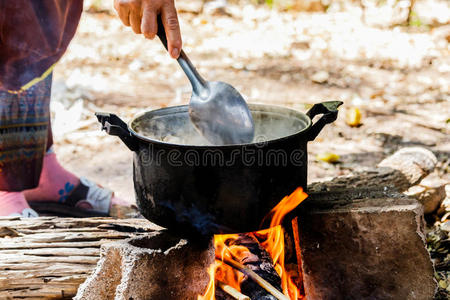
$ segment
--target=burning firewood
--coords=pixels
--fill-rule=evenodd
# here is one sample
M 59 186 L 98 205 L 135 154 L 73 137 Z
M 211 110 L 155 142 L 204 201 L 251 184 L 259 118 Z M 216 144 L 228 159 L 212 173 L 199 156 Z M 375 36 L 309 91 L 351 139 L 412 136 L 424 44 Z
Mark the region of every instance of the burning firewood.
M 229 239 L 226 243 L 228 247 L 240 248 L 240 251 L 230 251 L 231 257 L 224 257 L 224 262 L 236 269 L 245 274 L 240 284 L 241 291 L 253 299 L 264 299 L 268 300 L 285 299 L 289 299 L 281 293 L 281 279 L 274 267 L 272 259 L 270 255 L 259 243 L 255 235 L 251 233 L 239 234 L 236 239 Z
M 301 295 L 298 280 L 299 272 L 293 270 L 292 266 L 285 264 L 286 253 L 285 232 L 282 226 L 283 217 L 299 205 L 308 195 L 299 187 L 290 195 L 282 199 L 269 213 L 265 219 L 270 220 L 270 228 L 251 233 L 215 235 L 214 240 L 216 263 L 209 268 L 210 282 L 205 293 L 199 296 L 198 300 L 210 300 L 215 299 L 228 300 L 229 297 L 216 288 L 214 283 L 220 281 L 225 283 L 253 299 L 280 300 L 298 299 Z
M 216 290 L 216 300 L 219 299 L 221 298 L 219 297 L 225 298 L 225 296 L 221 296 L 221 292 L 219 291 L 222 291 L 228 295 L 227 299 L 229 298 L 239 300 L 251 300 L 251 298 L 245 295 L 238 291 L 234 288 L 220 281 L 217 281 L 217 286 L 221 289 Z
M 241 272 L 250 278 L 256 283 L 266 290 L 269 294 L 264 293 L 257 299 L 268 300 L 276 300 L 274 299 L 283 300 L 289 300 L 289 298 L 287 297 L 260 276 L 250 269 L 239 263 L 233 260 L 229 259 L 225 259 L 224 262 L 230 266 Z M 254 292 L 259 294 L 259 291 Z M 254 291 L 249 291 L 252 292 Z
M 240 257 L 235 257 L 242 265 L 253 271 L 268 282 L 275 288 L 281 292 L 281 279 L 275 270 L 273 264 L 273 262 L 268 252 L 261 246 L 256 238 L 253 234 L 249 233 L 250 234 L 240 234 L 238 239 L 231 241 L 230 245 L 237 245 L 246 247 L 249 251 L 247 255 Z M 255 281 L 248 277 L 241 282 L 241 290 L 252 298 L 257 299 L 265 299 L 264 296 L 268 299 L 276 299 L 270 296 L 270 294 Z

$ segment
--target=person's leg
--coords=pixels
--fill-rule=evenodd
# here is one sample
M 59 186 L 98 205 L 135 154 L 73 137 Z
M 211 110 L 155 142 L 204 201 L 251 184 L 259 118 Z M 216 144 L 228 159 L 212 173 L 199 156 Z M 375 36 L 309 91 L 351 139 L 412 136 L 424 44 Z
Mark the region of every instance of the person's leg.
M 25 190 L 24 193 L 28 201 L 46 201 L 63 202 L 67 195 L 71 193 L 75 186 L 79 184 L 79 178 L 62 167 L 59 163 L 54 152 L 53 145 L 53 138 L 51 126 L 51 122 L 49 119 L 47 134 L 46 152 L 43 159 L 43 164 L 38 186 L 33 189 Z
M 30 209 L 26 200 L 22 192 L 8 192 L 0 191 L 0 215 L 8 216 L 17 215 L 25 217 L 37 217 L 38 215 L 34 210 Z
M 19 213 L 29 208 L 24 196 L 20 191 L 31 188 L 36 187 L 38 184 L 41 171 L 43 158 L 46 150 L 47 138 L 48 124 L 50 116 L 49 107 L 51 80 L 51 76 L 36 84 L 29 89 L 18 94 L 14 94 L 0 89 L 0 215 L 9 215 L 15 213 Z
M 51 201 L 63 203 L 68 196 L 80 182 L 79 178 L 61 166 L 57 159 L 52 147 L 47 150 L 47 151 L 44 157 L 42 170 L 40 178 L 39 184 L 36 188 L 24 191 L 25 196 L 28 201 Z
M 53 147 L 51 147 L 44 156 L 42 171 L 39 184 L 36 188 L 24 191 L 25 199 L 30 202 L 52 202 L 71 205 L 81 209 L 98 211 L 104 213 L 108 212 L 112 204 L 123 206 L 128 206 L 129 204 L 114 196 L 112 191 L 99 186 L 85 178 L 80 178 L 64 168 L 58 161 L 56 155 L 53 151 Z
M 64 168 L 59 162 L 53 148 L 53 139 L 50 121 L 49 121 L 47 141 L 47 150 L 43 159 L 43 163 L 42 170 L 38 186 L 32 189 L 26 190 L 23 193 L 26 199 L 30 203 L 57 203 L 70 205 L 85 210 L 92 210 L 107 213 L 112 205 L 125 206 L 129 206 L 129 203 L 118 198 L 113 195 L 112 191 L 99 186 L 85 178 L 80 178 Z
M 52 79 L 51 75 L 24 92 L 17 94 L 12 94 L 5 91 L 0 91 L 0 215 L 9 215 L 13 213 L 20 213 L 29 207 L 26 201 L 30 202 L 34 201 L 62 203 L 83 209 L 99 211 L 105 213 L 109 212 L 110 204 L 127 205 L 127 203 L 113 196 L 111 191 L 103 188 L 88 180 L 79 178 L 61 166 L 52 150 L 53 139 L 51 131 L 49 105 Z

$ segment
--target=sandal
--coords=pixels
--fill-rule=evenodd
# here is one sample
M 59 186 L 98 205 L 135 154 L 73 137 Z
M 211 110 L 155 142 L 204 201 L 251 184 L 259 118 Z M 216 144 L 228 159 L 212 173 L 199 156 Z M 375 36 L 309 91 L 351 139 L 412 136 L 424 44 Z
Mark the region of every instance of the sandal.
M 39 214 L 34 210 L 30 208 L 24 208 L 21 213 L 14 213 L 9 215 L 9 216 L 14 217 L 28 218 L 32 218 L 39 217 Z
M 89 180 L 83 177 L 80 177 L 80 183 L 65 199 L 65 201 L 61 203 L 52 201 L 30 201 L 29 205 L 41 214 L 74 217 L 105 217 L 109 215 L 113 193 L 111 190 L 104 188 Z M 93 209 L 86 209 L 79 206 L 84 203 L 89 204 Z

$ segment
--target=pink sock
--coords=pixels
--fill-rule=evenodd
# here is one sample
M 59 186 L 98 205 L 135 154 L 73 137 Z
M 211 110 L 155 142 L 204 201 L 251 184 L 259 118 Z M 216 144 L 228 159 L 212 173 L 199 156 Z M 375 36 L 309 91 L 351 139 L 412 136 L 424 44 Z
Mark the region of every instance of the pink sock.
M 54 152 L 49 152 L 44 157 L 42 170 L 38 187 L 36 188 L 24 191 L 25 196 L 27 201 L 47 201 L 64 202 L 67 197 L 79 183 L 79 178 L 62 167 L 59 163 Z
M 22 192 L 12 192 L 0 191 L 0 216 L 8 216 L 14 213 L 21 213 L 25 208 L 29 208 L 29 206 Z

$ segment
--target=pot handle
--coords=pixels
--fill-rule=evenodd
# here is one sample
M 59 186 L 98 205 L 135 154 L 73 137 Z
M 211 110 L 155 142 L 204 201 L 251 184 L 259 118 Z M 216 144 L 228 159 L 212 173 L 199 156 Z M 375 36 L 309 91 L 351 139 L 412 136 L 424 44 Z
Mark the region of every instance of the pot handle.
M 323 116 L 315 123 L 311 127 L 307 134 L 307 140 L 310 141 L 314 140 L 326 124 L 334 122 L 337 118 L 338 112 L 338 107 L 344 103 L 341 101 L 328 101 L 313 105 L 313 107 L 305 114 L 312 120 L 316 115 L 323 114 Z
M 100 112 L 96 112 L 95 114 L 99 122 L 101 123 L 102 127 L 101 129 L 106 131 L 109 135 L 118 136 L 131 151 L 137 151 L 139 147 L 138 146 L 139 144 L 137 140 L 131 133 L 128 128 L 127 124 L 116 115 L 115 114 Z

